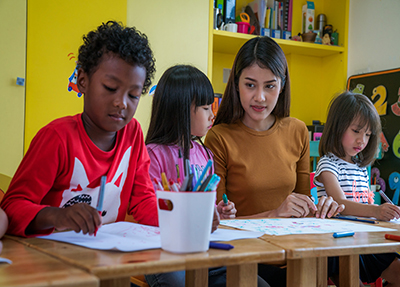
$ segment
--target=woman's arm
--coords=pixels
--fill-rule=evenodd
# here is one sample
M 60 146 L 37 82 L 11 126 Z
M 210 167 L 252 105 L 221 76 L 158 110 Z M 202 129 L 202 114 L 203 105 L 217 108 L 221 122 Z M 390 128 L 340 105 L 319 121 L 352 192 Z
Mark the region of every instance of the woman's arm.
M 287 218 L 290 217 L 294 217 L 298 218 L 307 216 L 310 212 L 316 212 L 317 208 L 309 196 L 303 194 L 295 193 L 291 193 L 278 208 L 273 210 L 267 211 L 249 216 L 244 216 L 239 218 L 250 218 L 273 217 L 283 217 Z

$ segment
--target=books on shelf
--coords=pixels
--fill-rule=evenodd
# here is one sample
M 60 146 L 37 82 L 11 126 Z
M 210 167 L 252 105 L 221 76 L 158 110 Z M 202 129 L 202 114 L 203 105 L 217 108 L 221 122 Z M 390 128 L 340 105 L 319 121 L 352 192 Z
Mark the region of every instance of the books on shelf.
M 293 0 L 264 0 L 266 12 L 265 13 L 265 19 L 264 23 L 266 23 L 260 27 L 265 28 L 265 29 L 261 31 L 260 35 L 270 36 L 276 38 L 288 39 L 291 35 L 292 25 L 292 12 Z

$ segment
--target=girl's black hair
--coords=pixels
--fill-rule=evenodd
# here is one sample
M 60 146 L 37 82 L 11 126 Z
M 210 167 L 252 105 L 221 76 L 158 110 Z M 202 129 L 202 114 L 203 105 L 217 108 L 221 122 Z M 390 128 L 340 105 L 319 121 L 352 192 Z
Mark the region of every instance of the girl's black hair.
M 344 92 L 332 100 L 330 104 L 327 120 L 320 140 L 319 149 L 320 156 L 332 153 L 340 158 L 344 158 L 346 155 L 342 145 L 342 139 L 345 132 L 355 119 L 358 119 L 361 127 L 367 126 L 371 133 L 368 144 L 363 151 L 359 153 L 357 163 L 362 167 L 370 164 L 375 160 L 375 156 L 379 141 L 381 130 L 381 122 L 378 114 L 370 99 L 364 95 L 350 92 Z
M 268 68 L 277 77 L 281 79 L 281 85 L 282 89 L 275 107 L 272 114 L 279 118 L 288 117 L 290 113 L 290 81 L 287 62 L 285 55 L 279 45 L 272 39 L 268 37 L 257 37 L 249 40 L 243 45 L 236 56 L 218 112 L 215 120 L 214 125 L 225 123 L 229 124 L 234 122 L 244 116 L 244 110 L 241 104 L 238 88 L 239 80 L 242 70 L 255 64 L 262 68 Z
M 150 86 L 155 72 L 155 61 L 152 50 L 150 49 L 148 40 L 146 36 L 138 31 L 133 27 L 124 27 L 121 23 L 114 21 L 109 21 L 97 27 L 97 30 L 92 31 L 82 37 L 84 42 L 79 48 L 78 65 L 90 76 L 94 73 L 103 55 L 108 53 L 112 53 L 119 57 L 131 65 L 136 65 L 145 68 L 146 72 L 146 77 L 142 93 L 143 95 Z
M 214 102 L 214 92 L 211 83 L 205 74 L 195 67 L 188 65 L 176 65 L 166 70 L 160 79 L 158 83 L 154 94 L 150 124 L 145 141 L 147 145 L 151 143 L 166 145 L 178 145 L 183 151 L 183 155 L 185 159 L 189 159 L 192 135 L 191 134 L 191 122 L 190 117 L 192 105 L 198 106 L 209 105 Z

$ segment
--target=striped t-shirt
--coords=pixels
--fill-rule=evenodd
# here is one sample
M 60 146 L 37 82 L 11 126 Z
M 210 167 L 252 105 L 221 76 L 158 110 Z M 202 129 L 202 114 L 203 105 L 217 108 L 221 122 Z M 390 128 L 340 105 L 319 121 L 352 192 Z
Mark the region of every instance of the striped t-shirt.
M 366 167 L 360 167 L 356 164 L 353 164 L 345 161 L 330 153 L 322 157 L 318 163 L 314 179 L 314 183 L 317 187 L 318 197 L 327 196 L 324 185 L 316 179 L 324 171 L 328 171 L 336 176 L 343 191 L 347 199 L 357 202 L 368 204 L 368 202 L 373 203 L 373 199 L 368 200 L 369 192 L 369 176 Z

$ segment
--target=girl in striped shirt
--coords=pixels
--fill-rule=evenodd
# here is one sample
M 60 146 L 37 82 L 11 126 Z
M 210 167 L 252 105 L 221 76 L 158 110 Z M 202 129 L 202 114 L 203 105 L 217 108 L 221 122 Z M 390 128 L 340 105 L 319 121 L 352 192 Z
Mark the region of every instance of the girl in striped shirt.
M 374 161 L 381 130 L 381 125 L 379 116 L 371 101 L 364 95 L 345 92 L 336 97 L 331 103 L 325 127 L 319 145 L 319 153 L 321 158 L 318 164 L 313 183 L 317 186 L 318 196 L 332 196 L 335 201 L 345 205 L 345 210 L 341 213 L 345 215 L 372 217 L 386 221 L 400 217 L 400 210 L 398 206 L 387 203 L 380 205 L 373 204 L 373 196 L 369 189 L 369 178 L 366 167 Z M 389 282 L 389 286 L 400 286 L 400 261 L 396 252 L 389 254 L 360 255 L 360 279 L 364 282 L 373 282 L 379 277 L 383 277 Z M 337 265 L 335 258 L 330 258 L 329 264 Z M 327 270 L 332 271 L 332 267 Z

